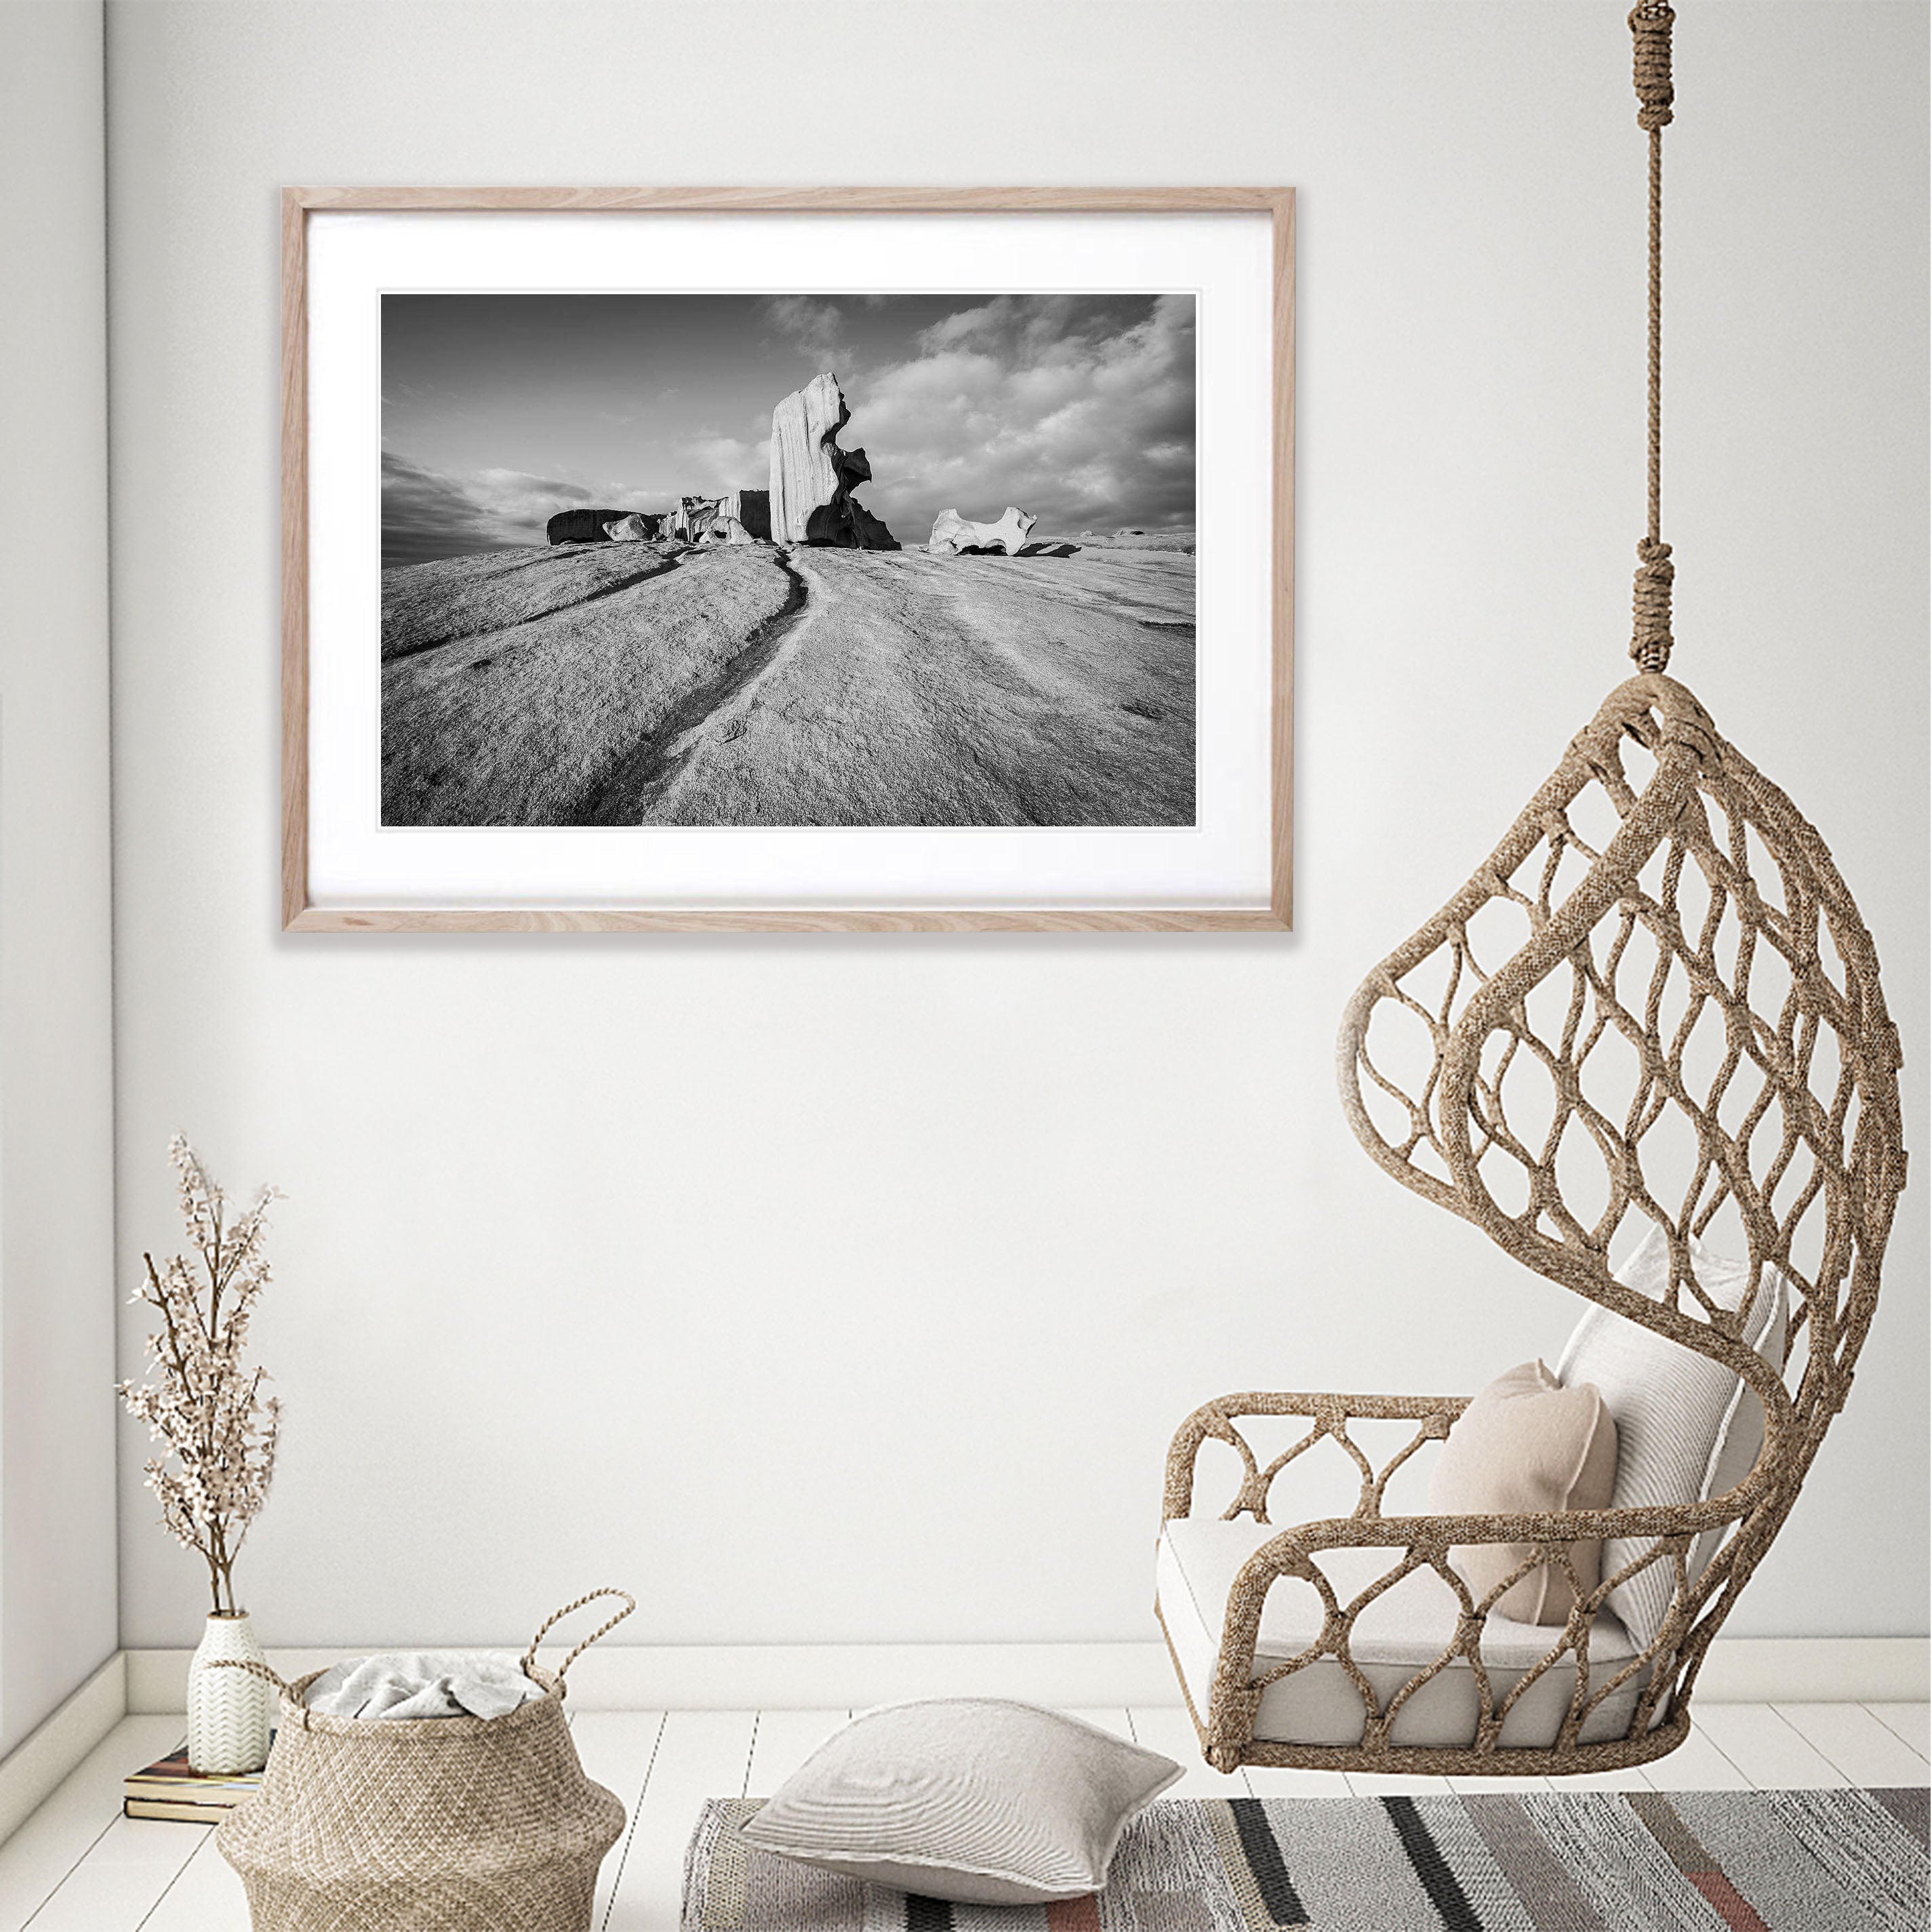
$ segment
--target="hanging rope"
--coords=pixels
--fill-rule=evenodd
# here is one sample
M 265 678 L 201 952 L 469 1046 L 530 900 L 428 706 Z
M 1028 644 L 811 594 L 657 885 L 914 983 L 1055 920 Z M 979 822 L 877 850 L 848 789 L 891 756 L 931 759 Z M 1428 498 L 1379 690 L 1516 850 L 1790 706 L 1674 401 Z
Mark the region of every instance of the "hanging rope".
M 1660 672 L 1666 668 L 1673 643 L 1670 627 L 1673 565 L 1660 534 L 1662 248 L 1662 130 L 1672 122 L 1674 95 L 1671 71 L 1671 29 L 1676 15 L 1666 0 L 1641 0 L 1628 18 L 1634 38 L 1634 80 L 1640 104 L 1637 122 L 1648 134 L 1648 532 L 1638 545 L 1639 566 L 1634 588 L 1634 631 L 1629 654 L 1646 672 Z

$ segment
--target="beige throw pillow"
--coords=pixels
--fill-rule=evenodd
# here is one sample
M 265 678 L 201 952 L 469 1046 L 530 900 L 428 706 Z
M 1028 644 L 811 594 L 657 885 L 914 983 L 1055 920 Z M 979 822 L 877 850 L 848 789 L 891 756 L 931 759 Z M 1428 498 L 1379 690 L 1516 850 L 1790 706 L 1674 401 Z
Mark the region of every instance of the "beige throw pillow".
M 1540 1359 L 1512 1369 L 1480 1390 L 1454 1424 L 1432 1471 L 1430 1510 L 1438 1514 L 1524 1514 L 1609 1507 L 1618 1466 L 1616 1426 L 1596 1388 L 1588 1384 L 1565 1388 Z M 1493 1606 L 1498 1612 L 1523 1623 L 1557 1624 L 1565 1620 L 1576 1599 L 1562 1569 L 1546 1563 L 1513 1585 Z M 1528 1543 L 1460 1546 L 1453 1554 L 1478 1600 L 1530 1556 Z M 1600 1543 L 1588 1539 L 1570 1545 L 1570 1561 L 1586 1590 L 1599 1580 Z

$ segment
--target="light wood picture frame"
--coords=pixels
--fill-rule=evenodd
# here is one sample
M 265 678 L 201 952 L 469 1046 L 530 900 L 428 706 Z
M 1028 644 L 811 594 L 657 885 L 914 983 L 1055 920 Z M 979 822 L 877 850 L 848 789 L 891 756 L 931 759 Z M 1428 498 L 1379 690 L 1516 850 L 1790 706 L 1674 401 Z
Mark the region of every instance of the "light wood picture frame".
M 290 932 L 1288 931 L 1292 922 L 1294 514 L 1294 190 L 1283 187 L 1084 189 L 294 188 L 283 191 L 282 926 Z M 990 314 L 1004 304 L 1180 299 L 1200 318 L 1198 446 L 1190 440 L 1190 478 L 1222 508 L 1188 561 L 1202 573 L 1186 625 L 1149 604 L 1141 629 L 1190 634 L 1192 687 L 1185 721 L 1192 773 L 1180 806 L 1101 818 L 696 819 L 670 824 L 531 817 L 395 818 L 380 742 L 392 699 L 381 670 L 374 448 L 386 449 L 382 301 L 394 291 L 631 296 L 638 260 L 686 261 L 649 274 L 650 300 L 679 301 L 695 287 L 688 260 L 754 258 L 768 247 L 775 267 L 764 280 L 718 281 L 729 302 L 784 302 L 883 308 L 964 290 Z M 1049 556 L 1167 584 L 1183 552 L 1177 540 L 1150 554 L 1128 548 L 1146 532 L 1052 532 L 1052 544 L 956 559 L 991 580 L 1012 560 L 1039 574 Z M 664 531 L 746 538 L 716 499 L 674 496 Z M 798 244 L 826 235 L 847 251 L 832 280 L 802 275 Z M 587 545 L 532 562 L 614 572 L 615 554 Z M 690 887 L 740 856 L 763 889 Z M 923 529 L 902 528 L 902 572 L 931 574 Z M 911 272 L 887 280 L 865 268 L 887 237 Z M 628 857 L 644 850 L 680 855 L 661 886 Z M 608 275 L 583 263 L 620 236 L 626 254 Z M 949 261 L 968 239 L 977 250 L 956 278 L 916 260 Z M 1048 244 L 1076 272 L 1026 273 Z M 971 265 L 1009 254 L 1022 267 L 997 280 Z M 1010 891 L 1000 868 L 1008 854 L 1028 855 Z M 752 568 L 749 554 L 708 560 L 703 568 Z M 999 506 L 962 501 L 964 517 L 993 518 Z M 979 324 L 952 316 L 926 343 Z M 1159 718 L 1160 706 L 1120 703 L 1118 710 Z

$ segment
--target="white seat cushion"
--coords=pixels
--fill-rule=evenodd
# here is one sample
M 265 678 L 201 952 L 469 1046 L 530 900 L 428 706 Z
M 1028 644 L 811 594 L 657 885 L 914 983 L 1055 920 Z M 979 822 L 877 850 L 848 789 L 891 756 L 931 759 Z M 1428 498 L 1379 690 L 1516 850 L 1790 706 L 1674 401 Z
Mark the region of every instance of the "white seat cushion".
M 1205 1720 L 1228 1600 L 1239 1570 L 1258 1548 L 1282 1532 L 1244 1518 L 1233 1522 L 1191 1518 L 1168 1522 L 1160 1540 L 1156 1604 L 1195 1710 Z M 1453 1590 L 1431 1569 L 1415 1570 L 1366 1608 L 1354 1624 L 1349 1650 L 1384 1706 L 1412 1676 L 1439 1657 L 1453 1640 L 1460 1608 Z M 1366 1718 L 1360 1695 L 1334 1658 L 1326 1658 L 1270 1685 L 1262 1696 L 1255 1730 L 1256 1739 L 1316 1745 L 1359 1744 Z M 1473 1743 L 1480 1708 L 1471 1666 L 1460 1658 L 1405 1703 L 1391 1730 L 1391 1743 L 1401 1747 L 1455 1747 Z M 1256 1676 L 1306 1650 L 1320 1635 L 1322 1604 L 1313 1586 L 1284 1578 L 1269 1591 L 1256 1651 Z M 1566 1655 L 1527 1690 L 1504 1722 L 1501 1743 L 1507 1748 L 1553 1746 L 1576 1685 L 1574 1659 Z M 1513 1622 L 1492 1613 L 1486 1622 L 1480 1652 L 1497 1701 L 1562 1639 L 1558 1629 Z M 1343 1605 L 1396 1564 L 1400 1551 L 1375 1548 L 1323 1550 L 1315 1560 Z M 1622 1626 L 1607 1610 L 1598 1615 L 1590 1636 L 1592 1690 L 1612 1678 L 1636 1653 Z M 1645 1674 L 1638 1672 L 1594 1712 L 1580 1733 L 1585 1743 L 1612 1739 L 1628 1729 Z

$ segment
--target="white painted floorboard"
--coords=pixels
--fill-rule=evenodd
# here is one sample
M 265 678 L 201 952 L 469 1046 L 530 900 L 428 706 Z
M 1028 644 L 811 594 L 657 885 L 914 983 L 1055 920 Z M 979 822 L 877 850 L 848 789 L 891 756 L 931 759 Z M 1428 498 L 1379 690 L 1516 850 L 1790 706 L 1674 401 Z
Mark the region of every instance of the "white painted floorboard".
M 1185 1774 L 1163 1794 L 1163 1799 L 1196 1798 L 1247 1798 L 1252 1794 L 1244 1773 L 1225 1774 L 1212 1768 L 1203 1759 L 1192 1723 L 1184 1707 L 1174 1706 L 1135 1706 L 1129 1711 L 1135 1741 L 1144 1748 L 1163 1754 L 1184 1766 Z
M 1760 1787 L 1813 1788 L 1843 1787 L 1851 1781 L 1772 1707 L 1767 1705 L 1709 1705 L 1696 1707 L 1697 1721 L 1705 1732 L 1750 1783 Z
M 1448 1796 L 1452 1788 L 1448 1778 L 1442 1775 L 1349 1772 L 1346 1774 L 1352 1794 L 1358 1796 Z M 1480 1781 L 1487 1784 L 1490 1780 L 1485 1779 Z
M 119 1818 L 91 1846 L 86 1856 L 26 1923 L 36 1932 L 130 1932 L 146 1918 L 200 1846 L 194 1840 L 207 1832 L 172 1824 Z
M 1927 1774 L 1926 1761 L 1868 1711 L 1856 1704 L 1794 1704 L 1775 1705 L 1776 1712 L 1852 1784 L 1872 1788 L 1908 1785 L 1923 1782 Z
M 1922 1760 L 1932 1760 L 1932 1706 L 1920 1704 L 1879 1702 L 1863 1706 L 1910 1746 Z
M 1278 1767 L 1251 1766 L 1244 1768 L 1244 1774 L 1254 1796 L 1258 1798 L 1345 1798 L 1352 1795 L 1348 1778 L 1340 1772 Z
M 637 1807 L 623 1865 L 601 1926 L 604 1932 L 677 1932 L 680 1917 L 682 1854 L 698 1811 L 707 1798 L 743 1796 L 748 1781 L 757 1718 L 755 1712 L 673 1711 L 667 1714 L 654 1762 Z
M 0 1850 L 0 1932 L 249 1932 L 243 1892 L 204 1827 L 125 1820 L 118 1815 L 122 1778 L 180 1742 L 179 1718 L 126 1719 Z M 766 1796 L 848 1717 L 838 1710 L 580 1713 L 572 1727 L 587 1772 L 622 1799 L 630 1817 L 626 1835 L 605 1862 L 594 1924 L 602 1932 L 678 1932 L 682 1853 L 700 1804 L 710 1796 Z M 1848 1704 L 1701 1705 L 1694 1732 L 1680 1750 L 1637 1771 L 1547 1783 L 1551 1790 L 1594 1785 L 1664 1790 L 1932 1783 L 1926 1706 Z M 1171 1795 L 1228 1797 L 1541 1788 L 1544 1780 L 1409 1779 L 1256 1768 L 1226 1778 L 1202 1764 L 1190 1720 L 1179 1706 L 1076 1710 L 1073 1714 L 1176 1757 L 1188 1770 Z
M 1648 1774 L 1653 1767 L 1647 1766 L 1544 1780 L 1547 1788 L 1552 1791 L 1564 1789 L 1592 1789 L 1615 1790 L 1639 1790 L 1657 1789 Z M 1451 1780 L 1452 1785 L 1461 1790 L 1464 1780 Z
M 572 1720 L 572 1736 L 587 1775 L 618 1797 L 626 1807 L 626 1831 L 601 1868 L 592 1918 L 592 1927 L 602 1925 L 626 1864 L 631 1834 L 660 1741 L 665 1714 L 661 1712 L 577 1713 Z
M 128 1773 L 152 1762 L 182 1742 L 183 1720 L 169 1718 L 134 1718 L 124 1720 L 0 1849 L 0 1932 L 20 1932 L 120 1818 L 122 1782 Z
M 852 1713 L 844 1709 L 816 1710 L 773 1710 L 758 1713 L 744 1796 L 767 1798 L 823 1744 L 849 1722 Z
M 1749 1789 L 1752 1784 L 1704 1731 L 1695 1714 L 1690 1733 L 1675 1751 L 1642 1766 L 1636 1774 L 1656 1790 Z M 1700 1714 L 1710 1707 L 1696 1706 L 1693 1709 Z
M 164 1828 L 197 1834 L 202 1842 L 146 1918 L 135 1922 L 138 1932 L 250 1932 L 250 1921 L 241 1881 L 217 1851 L 212 1830 L 188 1826 L 169 1826 Z

